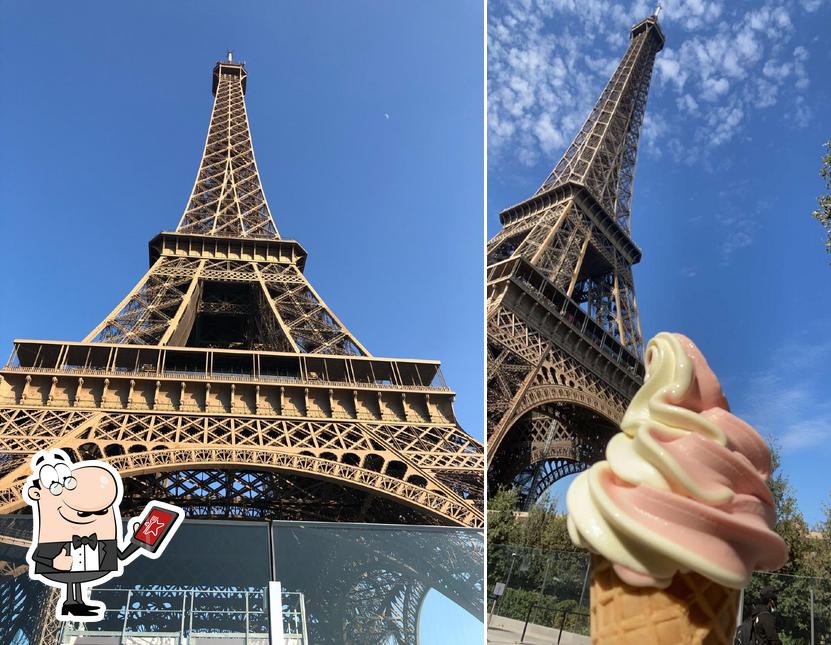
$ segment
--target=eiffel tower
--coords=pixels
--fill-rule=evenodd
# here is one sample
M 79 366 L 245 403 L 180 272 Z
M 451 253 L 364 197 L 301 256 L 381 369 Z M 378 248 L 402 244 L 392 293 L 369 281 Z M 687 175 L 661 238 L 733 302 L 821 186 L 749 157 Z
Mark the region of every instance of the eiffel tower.
M 629 47 L 581 129 L 551 173 L 533 196 L 499 214 L 503 229 L 489 241 L 487 285 L 488 383 L 487 395 L 488 447 L 488 491 L 515 485 L 520 492 L 520 504 L 527 507 L 558 479 L 583 470 L 600 458 L 631 397 L 643 381 L 642 342 L 631 268 L 642 256 L 630 235 L 630 210 L 637 149 L 655 57 L 666 41 L 655 13 L 632 27 Z
M 101 459 L 121 472 L 125 489 L 122 511 L 126 517 L 152 499 L 164 499 L 183 507 L 191 518 L 286 519 L 483 526 L 483 447 L 460 428 L 453 411 L 454 394 L 443 381 L 439 361 L 373 357 L 329 308 L 303 274 L 306 252 L 298 242 L 280 237 L 263 191 L 253 151 L 245 103 L 247 71 L 230 56 L 213 67 L 212 90 L 215 97 L 206 143 L 192 192 L 176 231 L 159 233 L 149 243 L 149 269 L 127 295 L 81 342 L 15 340 L 12 356 L 0 373 L 0 514 L 25 508 L 20 492 L 34 451 L 61 447 L 75 459 Z

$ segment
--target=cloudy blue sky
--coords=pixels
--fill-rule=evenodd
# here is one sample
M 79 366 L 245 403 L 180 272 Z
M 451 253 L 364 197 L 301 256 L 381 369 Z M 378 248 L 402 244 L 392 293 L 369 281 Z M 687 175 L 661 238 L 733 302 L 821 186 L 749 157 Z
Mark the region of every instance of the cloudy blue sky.
M 664 329 L 685 332 L 699 344 L 720 378 L 734 410 L 780 444 L 784 469 L 798 493 L 801 509 L 811 523 L 820 519 L 822 501 L 831 501 L 831 484 L 826 474 L 831 453 L 831 258 L 823 250 L 823 230 L 810 215 L 823 188 L 818 172 L 825 140 L 831 139 L 831 46 L 831 4 L 826 0 L 778 0 L 727 2 L 723 0 L 667 0 L 660 18 L 668 41 L 657 57 L 636 174 L 631 233 L 644 255 L 634 273 L 643 334 L 648 337 Z M 653 12 L 654 3 L 595 0 L 508 0 L 489 3 L 488 170 L 488 234 L 498 231 L 498 212 L 535 192 L 580 126 L 626 48 L 629 26 Z

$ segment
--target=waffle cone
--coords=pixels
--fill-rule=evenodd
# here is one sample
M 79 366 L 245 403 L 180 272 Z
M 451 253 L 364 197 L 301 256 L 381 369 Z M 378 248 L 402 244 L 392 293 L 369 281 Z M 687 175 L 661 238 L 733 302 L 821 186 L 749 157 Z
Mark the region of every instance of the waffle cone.
M 622 581 L 615 573 L 610 562 L 595 554 L 592 561 L 591 605 L 591 641 L 593 645 L 730 645 L 734 642 L 739 591 L 721 586 L 696 573 L 676 574 L 670 586 L 665 589 L 633 587 Z

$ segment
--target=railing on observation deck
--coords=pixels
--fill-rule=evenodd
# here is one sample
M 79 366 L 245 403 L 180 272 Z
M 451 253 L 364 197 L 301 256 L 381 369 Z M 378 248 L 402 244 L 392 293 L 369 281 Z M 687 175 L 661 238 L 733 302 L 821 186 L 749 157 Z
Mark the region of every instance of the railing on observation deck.
M 332 355 L 196 348 L 23 340 L 16 340 L 10 358 L 1 370 L 9 372 L 71 373 L 80 375 L 155 378 L 181 378 L 205 380 L 257 381 L 339 387 L 350 385 L 402 390 L 437 390 L 450 393 L 437 361 Z
M 509 276 L 525 290 L 534 295 L 579 335 L 623 370 L 637 379 L 642 379 L 644 370 L 640 351 L 636 353 L 622 344 L 618 338 L 605 329 L 571 298 L 567 296 L 558 289 L 528 262 L 519 262 L 515 259 L 507 259 L 489 268 L 488 283 L 494 283 Z

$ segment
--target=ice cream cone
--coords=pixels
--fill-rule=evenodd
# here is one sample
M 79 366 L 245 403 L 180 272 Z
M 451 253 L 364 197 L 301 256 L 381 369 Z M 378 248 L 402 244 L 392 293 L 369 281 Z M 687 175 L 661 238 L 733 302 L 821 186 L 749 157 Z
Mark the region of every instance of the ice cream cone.
M 732 645 L 735 637 L 737 610 L 740 592 L 720 585 L 694 572 L 676 574 L 668 588 L 634 587 L 624 582 L 618 577 L 609 561 L 598 555 L 593 555 L 591 594 L 591 636 L 593 645 Z

